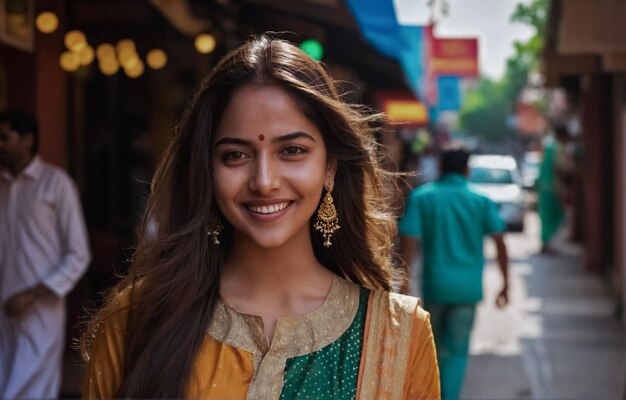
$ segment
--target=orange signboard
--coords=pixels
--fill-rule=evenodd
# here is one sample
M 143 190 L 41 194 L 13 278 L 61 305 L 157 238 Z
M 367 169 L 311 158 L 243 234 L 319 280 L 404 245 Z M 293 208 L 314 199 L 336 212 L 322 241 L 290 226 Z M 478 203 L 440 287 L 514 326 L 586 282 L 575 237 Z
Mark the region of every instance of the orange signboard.
M 413 93 L 407 90 L 379 90 L 374 92 L 374 101 L 378 109 L 385 113 L 389 121 L 395 124 L 414 126 L 423 126 L 427 124 L 429 120 L 429 114 L 426 105 L 419 100 Z
M 405 123 L 412 123 L 421 125 L 428 123 L 428 112 L 424 104 L 416 100 L 388 100 L 384 102 L 384 112 L 392 122 Z

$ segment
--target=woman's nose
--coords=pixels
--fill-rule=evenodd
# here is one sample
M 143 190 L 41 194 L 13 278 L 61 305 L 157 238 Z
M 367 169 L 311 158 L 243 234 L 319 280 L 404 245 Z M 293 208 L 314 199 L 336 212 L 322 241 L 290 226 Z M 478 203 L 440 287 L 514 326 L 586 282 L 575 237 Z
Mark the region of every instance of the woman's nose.
M 260 155 L 256 160 L 254 173 L 250 180 L 250 190 L 254 192 L 258 192 L 262 194 L 269 194 L 280 186 L 280 169 L 277 161 L 270 156 L 264 155 Z

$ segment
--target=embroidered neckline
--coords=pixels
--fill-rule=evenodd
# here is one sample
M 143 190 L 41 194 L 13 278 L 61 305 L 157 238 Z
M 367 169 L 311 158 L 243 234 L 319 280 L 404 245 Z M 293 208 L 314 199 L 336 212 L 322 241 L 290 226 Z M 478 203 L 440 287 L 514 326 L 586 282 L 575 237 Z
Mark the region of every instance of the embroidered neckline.
M 264 357 L 268 355 L 284 359 L 306 354 L 316 351 L 335 341 L 349 328 L 357 313 L 359 300 L 359 285 L 336 276 L 327 297 L 317 309 L 307 314 L 300 316 L 286 316 L 278 319 L 271 345 L 267 343 L 263 328 L 262 319 L 258 316 L 241 313 L 228 306 L 220 296 L 210 326 L 206 332 L 216 340 L 247 351 L 257 356 Z

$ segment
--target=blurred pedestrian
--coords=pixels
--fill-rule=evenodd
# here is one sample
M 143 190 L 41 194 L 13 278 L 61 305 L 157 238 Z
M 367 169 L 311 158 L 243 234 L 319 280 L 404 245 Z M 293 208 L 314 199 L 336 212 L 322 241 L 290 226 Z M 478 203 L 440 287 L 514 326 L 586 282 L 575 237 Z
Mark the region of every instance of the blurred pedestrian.
M 108 305 L 93 321 L 82 342 L 89 361 L 84 398 L 193 398 L 438 399 L 439 379 L 429 317 L 414 298 L 391 293 L 391 245 L 396 225 L 389 200 L 393 197 L 392 176 L 381 168 L 381 152 L 374 139 L 376 117 L 344 102 L 334 82 L 321 64 L 290 43 L 265 36 L 254 38 L 226 55 L 200 84 L 157 171 L 130 273 L 110 296 Z
M 417 239 L 421 239 L 421 248 L 423 259 L 422 291 L 426 310 L 430 312 L 440 370 L 442 399 L 455 399 L 459 397 L 468 357 L 469 343 L 477 305 L 483 297 L 482 276 L 484 262 L 483 249 L 483 236 L 490 235 L 495 241 L 499 266 L 502 273 L 504 284 L 495 301 L 500 308 L 508 303 L 508 263 L 506 247 L 503 237 L 504 223 L 499 217 L 496 204 L 485 196 L 472 190 L 467 180 L 469 154 L 463 147 L 446 148 L 441 156 L 440 169 L 442 174 L 438 180 L 414 189 L 409 195 L 404 214 L 399 223 L 399 230 L 401 234 L 404 260 L 408 266 L 416 253 Z M 403 292 L 408 289 L 406 280 Z
M 551 252 L 550 242 L 563 223 L 564 219 L 564 202 L 571 202 L 571 186 L 569 169 L 566 165 L 571 164 L 566 160 L 565 147 L 569 140 L 569 133 L 567 127 L 562 124 L 556 124 L 553 129 L 555 134 L 546 137 L 543 142 L 543 156 L 537 183 L 538 202 L 537 206 L 541 224 L 541 239 L 542 245 L 541 252 Z
M 64 171 L 45 162 L 38 155 L 38 126 L 33 116 L 23 111 L 7 111 L 0 114 L 0 298 L 2 306 L 0 312 L 0 398 L 7 399 L 25 398 L 38 399 L 56 398 L 60 389 L 65 322 L 65 297 L 83 274 L 90 259 L 87 236 L 78 194 L 73 182 Z

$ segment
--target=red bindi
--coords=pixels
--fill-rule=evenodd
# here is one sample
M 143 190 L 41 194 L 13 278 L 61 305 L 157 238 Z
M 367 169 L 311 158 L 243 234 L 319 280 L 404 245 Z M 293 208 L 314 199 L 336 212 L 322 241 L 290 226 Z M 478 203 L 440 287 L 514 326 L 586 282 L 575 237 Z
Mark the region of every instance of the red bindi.
M 261 134 L 261 135 L 258 136 L 258 138 L 261 142 L 262 141 L 265 139 L 265 136 Z

